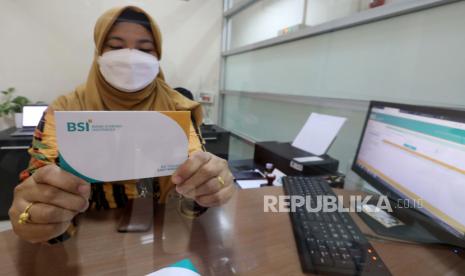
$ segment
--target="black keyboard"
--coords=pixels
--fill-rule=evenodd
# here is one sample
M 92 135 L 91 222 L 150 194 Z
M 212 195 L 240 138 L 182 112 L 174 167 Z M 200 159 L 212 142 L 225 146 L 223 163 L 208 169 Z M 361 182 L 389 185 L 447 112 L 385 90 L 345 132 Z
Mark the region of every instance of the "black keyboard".
M 294 212 L 290 212 L 291 221 L 303 271 L 308 272 L 333 275 L 337 274 L 352 275 L 391 275 L 387 268 L 368 241 L 361 232 L 348 213 L 336 211 L 332 212 L 314 211 L 317 207 L 317 196 L 329 195 L 336 196 L 323 177 L 311 177 L 290 176 L 282 178 L 285 193 L 290 196 L 297 195 L 311 198 L 310 205 L 313 210 L 308 211 L 306 205 L 296 208 Z

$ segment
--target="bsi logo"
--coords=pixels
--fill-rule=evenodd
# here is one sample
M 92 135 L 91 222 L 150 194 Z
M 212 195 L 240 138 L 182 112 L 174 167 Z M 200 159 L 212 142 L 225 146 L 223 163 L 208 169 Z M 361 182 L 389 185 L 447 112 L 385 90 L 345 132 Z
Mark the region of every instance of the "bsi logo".
M 81 132 L 90 131 L 90 125 L 92 122 L 92 120 L 90 119 L 86 122 L 67 122 L 67 131 L 70 132 Z

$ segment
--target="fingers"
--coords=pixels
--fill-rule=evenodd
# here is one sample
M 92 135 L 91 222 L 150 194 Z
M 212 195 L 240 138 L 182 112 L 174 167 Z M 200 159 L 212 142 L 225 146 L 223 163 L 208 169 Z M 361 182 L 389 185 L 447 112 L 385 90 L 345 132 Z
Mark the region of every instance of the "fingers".
M 182 194 L 187 194 L 192 193 L 195 189 L 201 187 L 199 186 L 204 185 L 208 182 L 213 182 L 208 185 L 214 188 L 219 187 L 218 179 L 218 175 L 220 175 L 224 167 L 221 165 L 213 161 L 211 161 L 203 166 L 192 176 L 184 182 L 176 186 L 177 191 Z M 216 185 L 213 184 L 216 182 Z
M 176 189 L 178 192 L 188 198 L 192 198 L 193 199 L 203 206 L 208 207 L 217 206 L 226 202 L 231 197 L 235 190 L 233 183 L 233 176 L 229 169 L 228 162 L 209 153 L 201 152 L 194 155 L 180 167 L 178 169 L 172 177 L 172 181 L 177 184 Z M 221 176 L 225 183 L 220 183 L 219 176 Z
M 13 230 L 22 238 L 31 242 L 41 242 L 46 241 L 61 234 L 66 231 L 72 220 L 78 213 L 87 209 L 89 204 L 88 200 L 91 190 L 90 184 L 79 178 L 62 170 L 55 165 L 48 165 L 39 169 L 30 177 L 17 186 L 14 191 L 14 198 L 13 203 L 9 211 L 9 216 L 13 226 Z M 34 204 L 28 209 L 29 218 L 26 224 L 20 224 L 18 220 L 21 214 L 32 203 Z
M 21 233 L 21 236 L 23 239 L 33 243 L 45 242 L 64 233 L 69 226 L 71 222 L 64 222 L 66 223 L 48 224 L 28 224 L 30 223 L 24 225 L 12 223 L 15 233 Z M 27 231 L 23 230 L 27 227 Z
M 217 192 L 223 188 L 223 185 L 221 185 L 217 177 L 216 177 L 209 180 L 205 183 L 201 185 L 194 189 L 190 190 L 187 193 L 183 193 L 185 197 L 195 199 L 196 197 L 213 194 Z
M 34 203 L 29 210 L 30 217 L 29 218 L 28 223 L 39 224 L 57 224 L 61 223 L 70 222 L 78 213 L 69 210 L 57 207 L 52 205 L 41 203 Z M 18 205 L 14 210 L 25 210 L 29 203 L 29 202 L 22 200 L 16 205 Z
M 86 210 L 89 203 L 87 199 L 83 196 L 67 192 L 53 186 L 45 184 L 41 184 L 30 182 L 25 182 L 15 187 L 15 196 L 27 202 L 42 203 L 55 206 L 64 209 L 74 212 L 81 212 Z
M 203 152 L 196 152 L 189 157 L 187 161 L 182 164 L 176 171 L 173 175 L 171 179 L 172 183 L 178 185 L 184 183 L 188 179 L 192 177 L 203 165 L 209 162 L 213 155 L 209 153 Z
M 71 174 L 63 170 L 55 165 L 48 165 L 41 168 L 35 172 L 32 176 L 35 183 L 46 184 L 65 191 L 76 195 L 80 195 L 88 199 L 90 195 L 90 184 L 82 179 Z
M 20 200 L 15 200 L 13 204 L 8 213 L 13 227 L 14 232 L 18 235 L 23 239 L 35 243 L 40 242 L 44 242 L 60 235 L 66 231 L 70 224 L 71 219 L 63 222 L 51 223 L 40 224 L 30 220 L 25 224 L 19 224 L 18 219 L 20 215 L 25 209 L 27 206 L 27 202 L 20 203 L 19 204 Z M 35 203 L 29 210 L 30 217 L 41 221 L 48 219 L 43 215 L 39 214 L 40 210 L 37 210 Z
M 20 236 L 23 239 L 33 243 L 43 242 L 47 241 L 64 233 L 69 226 L 70 222 L 57 223 L 53 224 L 32 224 L 34 223 L 20 224 L 16 220 L 11 220 L 14 232 Z M 19 214 L 15 214 L 15 211 L 10 211 L 10 218 L 19 216 Z
M 222 159 L 210 154 L 211 156 L 208 162 L 204 164 L 193 173 L 192 172 L 191 177 L 182 182 L 178 184 L 176 188 L 179 193 L 184 194 L 190 194 L 196 189 L 210 181 L 218 181 L 218 176 L 227 174 L 224 171 L 229 171 L 228 166 L 226 161 Z M 212 189 L 214 187 L 214 183 L 210 183 L 209 185 Z M 217 182 L 217 187 L 219 186 Z
M 202 206 L 207 207 L 212 207 L 221 205 L 227 202 L 232 196 L 235 190 L 235 186 L 233 185 L 228 185 L 228 186 L 224 188 L 213 194 L 201 196 L 195 198 L 195 201 Z

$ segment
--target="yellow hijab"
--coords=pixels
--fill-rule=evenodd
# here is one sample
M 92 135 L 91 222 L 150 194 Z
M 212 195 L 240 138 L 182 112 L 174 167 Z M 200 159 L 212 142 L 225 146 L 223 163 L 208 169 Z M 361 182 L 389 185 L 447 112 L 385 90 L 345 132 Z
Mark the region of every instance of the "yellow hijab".
M 124 10 L 129 9 L 142 13 L 147 17 L 150 23 L 156 51 L 160 60 L 162 56 L 162 40 L 160 30 L 157 24 L 146 12 L 139 8 L 134 6 L 125 6 L 111 9 L 104 13 L 98 20 L 95 27 L 94 32 L 95 51 L 93 63 L 86 83 L 80 86 L 73 92 L 67 95 L 59 97 L 51 105 L 54 110 L 150 110 L 163 111 L 184 110 L 191 111 L 198 127 L 202 119 L 201 107 L 197 102 L 191 101 L 180 94 L 168 86 L 164 80 L 164 76 L 161 70 L 156 79 L 143 90 L 133 93 L 128 93 L 119 91 L 108 84 L 104 79 L 99 70 L 97 59 L 101 54 L 106 36 L 116 20 Z

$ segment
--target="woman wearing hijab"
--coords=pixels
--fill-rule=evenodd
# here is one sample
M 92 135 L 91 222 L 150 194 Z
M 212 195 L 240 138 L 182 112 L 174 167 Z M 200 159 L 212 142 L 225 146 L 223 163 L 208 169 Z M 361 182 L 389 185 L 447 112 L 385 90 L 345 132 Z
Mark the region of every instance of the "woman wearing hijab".
M 134 7 L 110 9 L 100 17 L 95 27 L 94 38 L 96 48 L 93 63 L 86 83 L 80 86 L 73 92 L 57 99 L 49 106 L 35 132 L 30 152 L 31 158 L 29 166 L 20 176 L 21 182 L 15 190 L 13 202 L 9 214 L 15 233 L 22 238 L 31 242 L 58 242 L 69 238 L 75 231 L 74 216 L 88 209 L 103 209 L 123 207 L 128 200 L 139 196 L 137 180 L 114 183 L 90 184 L 79 178 L 60 169 L 56 141 L 54 111 L 111 110 L 123 110 L 190 111 L 194 122 L 190 127 L 189 148 L 189 159 L 170 177 L 160 177 L 153 182 L 153 195 L 159 202 L 163 202 L 171 188 L 176 187 L 176 191 L 185 197 L 193 200 L 201 207 L 219 206 L 229 200 L 234 192 L 233 178 L 226 161 L 202 150 L 201 140 L 196 131 L 201 120 L 201 108 L 199 104 L 184 97 L 169 87 L 165 82 L 159 64 L 162 54 L 160 30 L 154 20 L 140 8 Z

